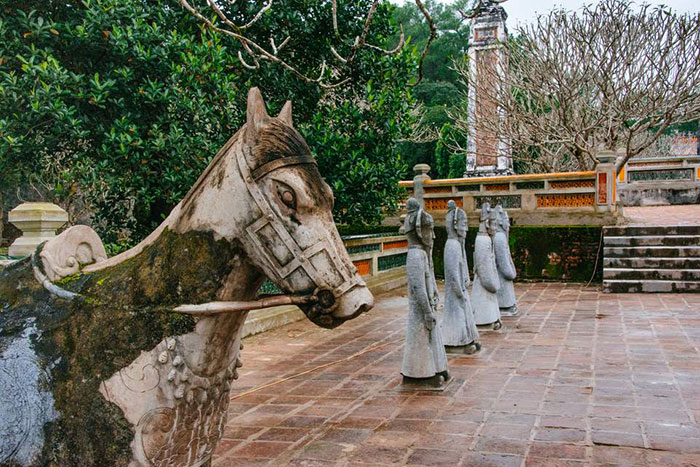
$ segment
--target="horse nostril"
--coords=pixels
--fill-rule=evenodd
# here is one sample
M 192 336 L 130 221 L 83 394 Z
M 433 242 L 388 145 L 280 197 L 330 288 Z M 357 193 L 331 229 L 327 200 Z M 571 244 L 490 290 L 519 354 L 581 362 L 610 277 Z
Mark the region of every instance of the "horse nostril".
M 359 307 L 357 315 L 364 313 L 367 312 L 372 309 L 372 306 L 368 304 L 363 304 Z
M 317 294 L 319 306 L 320 305 L 325 308 L 331 308 L 335 303 L 335 298 L 332 292 L 329 290 L 323 289 L 325 290 L 320 290 Z

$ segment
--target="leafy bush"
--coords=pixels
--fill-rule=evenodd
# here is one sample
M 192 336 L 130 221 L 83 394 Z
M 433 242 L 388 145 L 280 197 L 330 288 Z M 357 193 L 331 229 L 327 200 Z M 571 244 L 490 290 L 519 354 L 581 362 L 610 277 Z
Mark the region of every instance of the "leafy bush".
M 206 30 L 174 1 L 142 0 L 25 1 L 6 0 L 0 25 L 0 167 L 2 192 L 55 201 L 70 211 L 73 222 L 84 220 L 96 228 L 106 243 L 131 244 L 146 236 L 184 195 L 220 147 L 243 124 L 247 89 L 254 84 L 262 89 L 272 113 L 278 111 L 287 98 L 295 102 L 295 120 L 319 158 L 323 173 L 337 192 L 336 219 L 351 223 L 376 223 L 382 216 L 381 206 L 392 203 L 404 167 L 393 141 L 405 131 L 412 100 L 405 86 L 416 57 L 407 52 L 393 58 L 364 50 L 356 59 L 351 85 L 326 97 L 316 86 L 302 82 L 272 64 L 250 71 L 238 62 L 236 41 Z M 331 52 L 322 39 L 333 35 L 329 8 L 324 1 L 291 0 L 269 11 L 260 30 L 250 32 L 266 42 L 272 29 L 293 37 L 284 53 L 309 59 L 299 67 L 310 69 Z M 391 5 L 381 5 L 373 19 L 371 42 L 381 44 L 395 29 L 391 22 Z M 341 29 L 350 37 L 362 27 L 356 12 L 369 9 L 370 0 L 362 0 L 339 10 Z

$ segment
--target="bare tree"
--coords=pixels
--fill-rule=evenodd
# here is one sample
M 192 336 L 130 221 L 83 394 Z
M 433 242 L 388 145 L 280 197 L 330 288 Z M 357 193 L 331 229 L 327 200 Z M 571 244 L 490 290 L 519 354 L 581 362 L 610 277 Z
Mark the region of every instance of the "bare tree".
M 599 4 L 586 6 L 578 13 L 557 8 L 530 25 L 519 27 L 507 47 L 508 71 L 504 75 L 497 67 L 483 67 L 476 81 L 470 78 L 469 67 L 478 65 L 462 61 L 455 62 L 464 86 L 475 86 L 477 96 L 498 106 L 500 112 L 481 112 L 477 122 L 485 131 L 510 141 L 514 158 L 526 161 L 532 171 L 586 170 L 594 167 L 599 148 L 615 149 L 624 148 L 625 156 L 617 161 L 617 171 L 631 158 L 652 146 L 671 126 L 700 119 L 700 14 L 678 14 L 665 7 L 638 6 L 628 0 L 602 0 Z M 462 101 L 450 114 L 460 132 L 468 133 L 468 97 L 465 91 Z M 453 150 L 466 152 L 464 148 L 453 145 Z
M 268 61 L 279 65 L 304 81 L 318 84 L 321 88 L 330 89 L 344 85 L 352 79 L 346 75 L 361 48 L 369 48 L 382 54 L 391 55 L 399 53 L 405 44 L 403 29 L 400 25 L 400 35 L 398 43 L 394 48 L 388 49 L 366 42 L 373 18 L 380 0 L 373 0 L 364 18 L 360 19 L 364 25 L 361 33 L 353 38 L 342 38 L 338 26 L 338 0 L 331 0 L 330 5 L 332 13 L 333 28 L 336 38 L 346 45 L 347 53 L 342 54 L 331 44 L 330 51 L 335 59 L 335 63 L 328 63 L 324 60 L 319 64 L 318 75 L 311 76 L 280 56 L 280 52 L 290 42 L 290 37 L 276 38 L 273 30 L 269 37 L 269 46 L 260 44 L 251 38 L 247 31 L 262 19 L 266 12 L 274 7 L 273 0 L 266 0 L 263 6 L 246 22 L 238 24 L 226 14 L 227 7 L 244 0 L 178 0 L 183 7 L 209 28 L 237 40 L 241 46 L 238 55 L 240 62 L 248 69 L 259 69 L 261 61 Z M 432 43 L 437 36 L 437 30 L 430 14 L 421 0 L 414 0 L 417 7 L 425 18 L 430 29 L 430 35 L 419 60 L 417 81 L 411 85 L 415 86 L 423 77 L 422 65 Z M 217 18 L 216 22 L 208 17 L 212 12 Z M 321 40 L 326 38 L 313 38 L 310 40 Z

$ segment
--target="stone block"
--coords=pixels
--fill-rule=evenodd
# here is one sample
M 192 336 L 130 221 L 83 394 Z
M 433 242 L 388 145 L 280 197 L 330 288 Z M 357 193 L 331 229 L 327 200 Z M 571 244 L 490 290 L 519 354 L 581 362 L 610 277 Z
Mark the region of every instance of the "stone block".
M 8 218 L 11 223 L 23 232 L 23 235 L 15 240 L 9 248 L 8 252 L 9 256 L 16 257 L 22 257 L 30 255 L 36 248 L 40 244 L 56 236 L 56 230 L 63 226 L 68 220 L 68 216 L 67 212 L 55 204 L 40 202 L 30 202 L 21 204 L 9 212 Z

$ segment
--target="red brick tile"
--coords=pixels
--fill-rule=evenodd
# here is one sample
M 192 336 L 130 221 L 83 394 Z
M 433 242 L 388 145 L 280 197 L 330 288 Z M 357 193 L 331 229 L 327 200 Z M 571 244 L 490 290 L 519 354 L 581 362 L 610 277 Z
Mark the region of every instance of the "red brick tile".
M 354 446 L 351 447 L 337 443 L 320 441 L 315 441 L 306 445 L 296 454 L 296 458 L 303 459 L 320 460 L 328 462 L 334 462 L 352 454 Z
M 402 462 L 407 452 L 408 451 L 404 448 L 387 447 L 366 444 L 359 447 L 351 458 L 351 461 L 374 464 L 397 464 Z
M 528 457 L 532 456 L 535 457 L 555 459 L 576 460 L 585 460 L 586 454 L 586 450 L 585 446 L 568 444 L 553 442 L 534 441 L 530 446 Z
M 549 441 L 572 442 L 581 442 L 585 441 L 586 433 L 584 430 L 565 428 L 539 428 L 535 435 L 535 440 Z
M 408 457 L 407 465 L 432 466 L 441 466 L 450 467 L 458 465 L 462 454 L 458 452 L 432 449 L 419 449 L 414 450 Z
M 607 431 L 603 431 L 593 430 L 591 434 L 591 439 L 594 445 L 620 446 L 637 447 L 641 448 L 645 447 L 643 438 L 642 438 L 641 434 Z
M 487 422 L 483 427 L 480 433 L 480 436 L 487 436 L 499 438 L 520 439 L 527 439 L 530 437 L 531 427 L 527 425 L 494 424 Z
M 502 454 L 507 454 L 524 455 L 527 449 L 527 441 L 520 439 L 512 439 L 496 438 L 488 436 L 482 437 L 480 435 L 473 450 L 481 452 L 490 452 Z
M 286 419 L 278 425 L 285 427 L 301 428 L 305 428 L 309 429 L 318 427 L 322 425 L 328 419 L 324 417 L 302 416 L 293 416 Z
M 319 440 L 326 441 L 330 441 L 348 444 L 360 444 L 372 435 L 374 431 L 367 429 L 339 428 L 332 428 L 323 435 Z
M 439 448 L 441 447 L 440 438 L 446 436 L 452 435 L 432 434 L 424 434 L 405 432 L 377 431 L 372 434 L 364 443 L 385 447 L 402 448 L 407 448 L 410 446 L 425 446 Z M 428 438 L 425 444 L 419 442 L 424 437 Z
M 260 440 L 271 441 L 290 442 L 295 442 L 302 438 L 308 434 L 308 430 L 300 428 L 288 428 L 274 427 L 276 428 L 271 428 L 265 431 L 255 439 Z
M 468 467 L 474 466 L 483 467 L 520 467 L 523 459 L 521 456 L 501 454 L 474 452 L 470 452 L 464 456 L 460 465 Z
M 619 447 L 598 446 L 593 451 L 592 462 L 599 464 L 609 464 L 634 467 L 647 465 L 646 455 L 646 451 L 642 449 Z
M 648 436 L 649 443 L 652 449 L 671 451 L 686 453 L 700 453 L 700 438 L 675 437 L 655 435 L 652 434 Z
M 453 434 L 465 436 L 471 436 L 475 434 L 479 426 L 479 423 L 473 422 L 445 421 L 439 420 L 433 423 L 429 428 L 429 433 L 440 433 Z
M 291 446 L 293 443 L 265 441 L 252 441 L 233 451 L 236 456 L 255 458 L 272 458 L 276 457 Z

